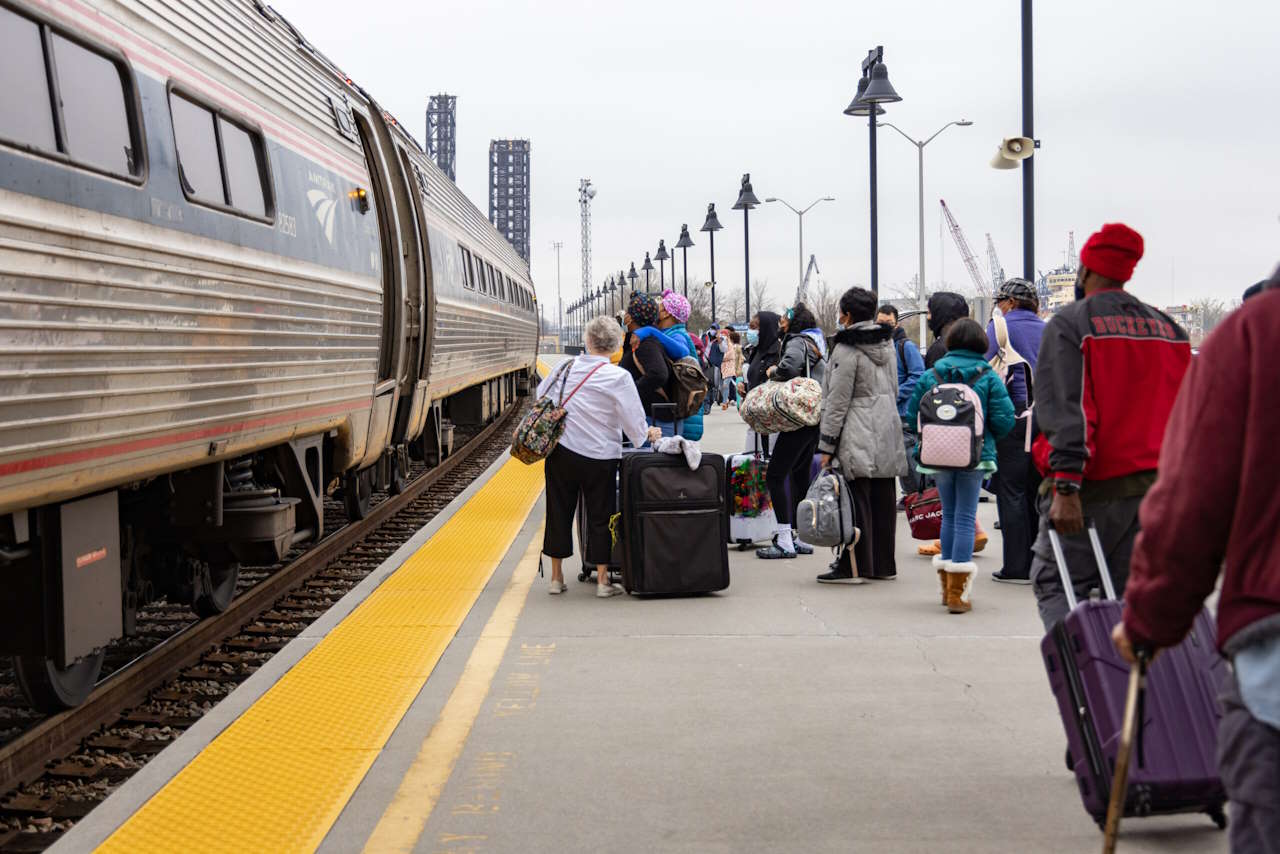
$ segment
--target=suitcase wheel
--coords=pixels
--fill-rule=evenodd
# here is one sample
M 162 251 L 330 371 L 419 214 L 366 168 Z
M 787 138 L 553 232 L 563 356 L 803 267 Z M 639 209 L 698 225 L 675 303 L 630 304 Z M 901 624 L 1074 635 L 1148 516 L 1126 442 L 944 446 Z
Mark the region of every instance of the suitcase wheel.
M 1072 755 L 1068 747 L 1065 753 L 1065 762 L 1067 770 L 1074 772 L 1074 763 Z
M 1219 830 L 1225 830 L 1228 825 L 1228 820 L 1223 808 L 1223 804 L 1219 804 L 1206 811 Z
M 579 582 L 585 582 L 591 577 L 592 573 L 584 570 L 579 573 L 577 578 Z

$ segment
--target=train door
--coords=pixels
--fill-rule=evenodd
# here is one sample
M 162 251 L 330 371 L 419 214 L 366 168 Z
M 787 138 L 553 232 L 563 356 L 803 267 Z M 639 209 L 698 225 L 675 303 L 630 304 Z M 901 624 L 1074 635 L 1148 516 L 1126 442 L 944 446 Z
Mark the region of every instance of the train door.
M 397 141 L 395 147 L 404 189 L 403 207 L 409 219 L 404 229 L 406 240 L 406 265 L 409 276 L 409 286 L 406 292 L 406 369 L 400 391 L 401 403 L 398 407 L 391 442 L 397 447 L 405 445 L 420 436 L 428 404 L 427 371 L 432 312 L 429 302 L 430 284 L 430 258 L 423 198 L 427 192 L 425 175 L 413 163 L 404 145 Z
M 378 461 L 388 446 L 395 413 L 399 383 L 404 371 L 405 284 L 404 243 L 401 226 L 402 219 L 391 188 L 393 177 L 387 159 L 368 118 L 356 109 L 353 113 L 369 172 L 373 199 L 379 213 L 378 217 L 383 285 L 382 331 L 378 363 L 378 374 L 365 453 L 357 468 L 364 469 Z M 348 484 L 348 490 L 364 494 L 372 489 L 366 475 L 364 482 Z

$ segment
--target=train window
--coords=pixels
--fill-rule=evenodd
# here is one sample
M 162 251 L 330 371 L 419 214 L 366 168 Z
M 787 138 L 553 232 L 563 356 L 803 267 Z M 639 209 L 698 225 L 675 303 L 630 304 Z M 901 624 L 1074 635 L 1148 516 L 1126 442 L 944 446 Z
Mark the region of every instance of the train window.
M 0 7 L 0 136 L 18 144 L 59 156 L 92 169 L 124 176 L 137 176 L 142 168 L 140 133 L 132 106 L 132 82 L 122 61 L 105 51 L 87 47 L 47 25 Z
M 179 165 L 179 176 L 184 193 L 193 200 L 231 208 L 236 212 L 263 219 L 270 215 L 268 172 L 263 141 L 260 135 L 227 118 L 219 112 L 196 102 L 177 92 L 171 92 L 169 98 Z
M 494 269 L 490 263 L 486 262 L 486 272 L 489 285 L 489 293 L 494 296 L 498 296 L 499 290 L 497 286 L 497 281 Z
M 225 204 L 214 119 L 212 112 L 174 94 L 170 100 L 171 111 L 179 160 L 179 173 L 184 192 L 195 198 L 220 204 Z
M 15 142 L 49 151 L 58 150 L 39 25 L 0 7 L 0 135 Z
M 118 69 L 112 61 L 58 35 L 53 35 L 52 43 L 64 124 L 67 153 L 74 160 L 114 173 L 129 174 L 135 172 L 133 149 L 126 103 Z
M 471 257 L 469 251 L 464 247 L 459 246 L 462 261 L 463 281 L 464 288 L 474 289 L 475 285 L 472 276 Z
M 479 256 L 473 256 L 473 263 L 474 279 L 478 290 L 482 292 L 487 292 L 487 285 L 484 274 L 483 261 Z
M 266 216 L 266 209 L 259 154 L 253 138 L 247 131 L 219 117 L 218 122 L 222 142 L 227 175 L 228 203 L 232 206 L 258 217 Z

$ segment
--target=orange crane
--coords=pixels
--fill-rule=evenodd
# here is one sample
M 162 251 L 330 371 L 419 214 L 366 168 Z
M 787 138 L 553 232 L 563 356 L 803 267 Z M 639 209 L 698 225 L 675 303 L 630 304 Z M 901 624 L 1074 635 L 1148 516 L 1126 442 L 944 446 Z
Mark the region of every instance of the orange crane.
M 979 295 L 987 295 L 990 290 L 989 285 L 985 282 L 975 256 L 968 244 L 959 225 L 944 200 L 940 200 L 942 211 L 965 266 L 975 286 L 975 292 Z

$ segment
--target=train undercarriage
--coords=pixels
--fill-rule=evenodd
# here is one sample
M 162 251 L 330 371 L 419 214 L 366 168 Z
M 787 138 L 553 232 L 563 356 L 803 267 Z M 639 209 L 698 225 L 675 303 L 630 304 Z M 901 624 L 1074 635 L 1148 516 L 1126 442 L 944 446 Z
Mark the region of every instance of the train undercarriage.
M 292 549 L 319 541 L 324 535 L 325 497 L 341 500 L 349 521 L 365 518 L 375 492 L 398 493 L 407 482 L 412 460 L 435 465 L 452 454 L 454 426 L 488 424 L 530 386 L 522 372 L 496 378 L 431 404 L 421 436 L 391 445 L 371 467 L 339 474 L 330 472 L 334 436 L 320 434 L 68 501 L 0 516 L 0 575 L 6 594 L 0 605 L 0 655 L 11 655 L 20 687 L 33 707 L 49 713 L 81 704 L 98 681 L 107 644 L 135 633 L 139 607 L 161 600 L 188 607 L 200 618 L 222 613 L 234 599 L 241 566 L 269 566 L 281 562 Z

